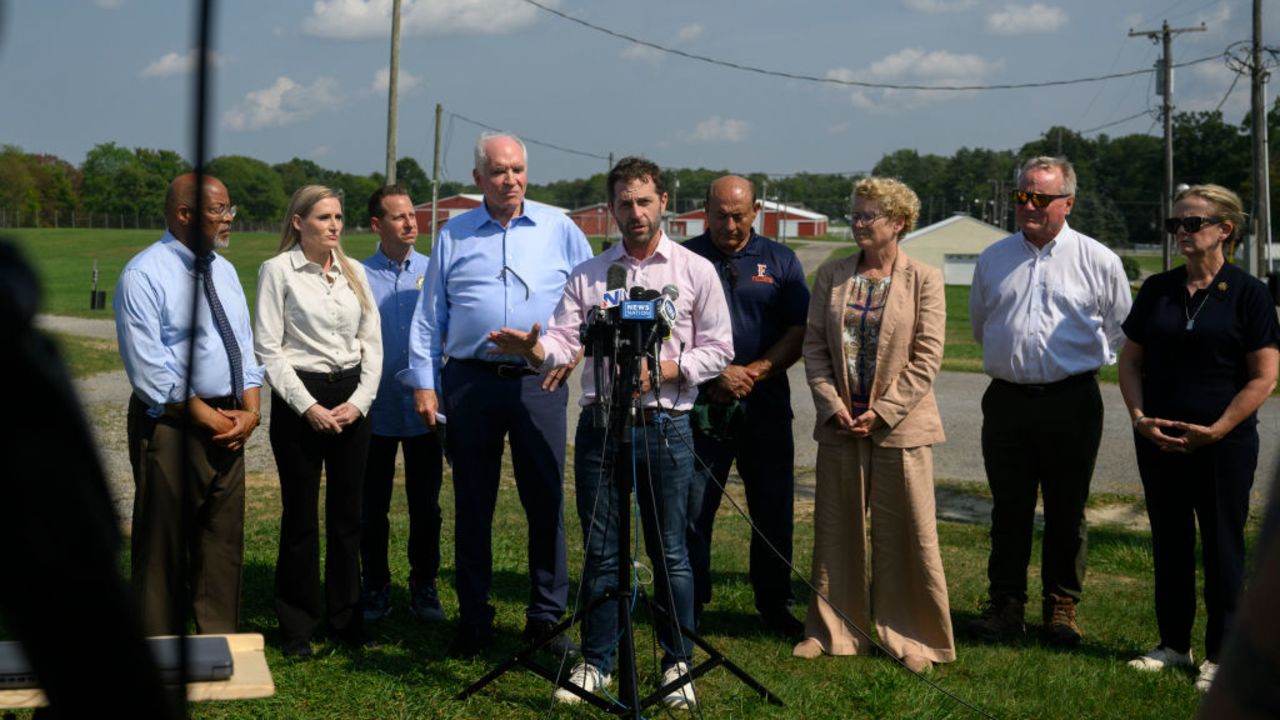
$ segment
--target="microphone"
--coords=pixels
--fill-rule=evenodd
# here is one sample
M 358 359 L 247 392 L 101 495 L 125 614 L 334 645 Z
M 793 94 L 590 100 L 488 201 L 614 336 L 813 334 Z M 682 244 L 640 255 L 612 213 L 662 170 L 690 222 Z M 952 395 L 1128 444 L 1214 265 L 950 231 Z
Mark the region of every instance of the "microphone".
M 679 291 L 676 286 L 669 284 L 664 286 L 658 299 L 658 313 L 667 326 L 667 338 L 677 319 L 678 313 L 675 302 L 679 296 Z
M 627 299 L 625 291 L 627 270 L 624 265 L 614 262 L 607 268 L 605 291 L 600 303 L 601 309 L 610 309 L 618 306 Z

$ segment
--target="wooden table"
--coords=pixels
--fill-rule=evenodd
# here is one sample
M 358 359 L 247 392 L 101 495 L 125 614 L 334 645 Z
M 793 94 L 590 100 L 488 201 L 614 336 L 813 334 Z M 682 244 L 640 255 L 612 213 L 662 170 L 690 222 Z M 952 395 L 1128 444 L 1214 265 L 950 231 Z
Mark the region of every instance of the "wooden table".
M 237 700 L 269 697 L 274 695 L 275 688 L 265 656 L 263 635 L 254 633 L 250 634 L 231 634 L 220 636 L 226 638 L 233 657 L 234 668 L 232 676 L 227 680 L 189 683 L 187 687 L 188 700 L 194 702 L 224 700 Z M 38 688 L 0 691 L 0 708 L 9 709 L 34 708 L 48 705 L 44 693 Z

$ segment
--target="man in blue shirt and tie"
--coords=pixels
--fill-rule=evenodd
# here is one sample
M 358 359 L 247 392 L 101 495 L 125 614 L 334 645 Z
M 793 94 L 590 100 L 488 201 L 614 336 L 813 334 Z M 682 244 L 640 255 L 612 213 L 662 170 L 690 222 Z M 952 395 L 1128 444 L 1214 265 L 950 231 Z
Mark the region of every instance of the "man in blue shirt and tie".
M 522 141 L 509 134 L 485 134 L 477 141 L 473 178 L 484 194 L 484 205 L 452 219 L 440 232 L 429 262 L 425 286 L 411 328 L 409 368 L 400 377 L 415 389 L 415 408 L 429 427 L 448 420 L 447 446 L 452 462 L 455 497 L 455 554 L 460 623 L 448 653 L 454 657 L 476 656 L 488 647 L 495 610 L 488 600 L 492 574 L 491 525 L 497 497 L 505 436 L 510 441 L 516 486 L 528 523 L 528 568 L 531 586 L 523 638 L 528 642 L 544 639 L 565 611 L 569 591 L 562 513 L 567 394 L 563 381 L 570 367 L 559 368 L 542 377 L 519 356 L 498 355 L 487 334 L 502 328 L 530 329 L 534 323 L 547 324 L 573 268 L 593 256 L 585 236 L 563 213 L 525 200 L 528 155 Z M 569 639 L 559 635 L 546 646 L 554 654 L 573 652 Z
M 235 209 L 222 182 L 205 174 L 200 215 L 196 209 L 197 175 L 185 174 L 173 180 L 164 202 L 168 233 L 133 258 L 123 270 L 113 298 L 119 348 L 133 392 L 129 406 L 127 432 L 135 486 L 131 545 L 132 581 L 141 604 L 147 635 L 175 634 L 184 629 L 188 610 L 177 605 L 182 597 L 191 597 L 190 611 L 199 633 L 234 633 L 238 630 L 243 552 L 244 446 L 261 419 L 259 399 L 264 370 L 255 360 L 247 302 L 233 266 L 213 250 L 227 248 Z M 184 479 L 187 521 L 184 528 Z M 179 575 L 185 561 L 187 577 Z
M 413 390 L 396 380 L 395 375 L 409 365 L 409 329 L 425 280 L 428 258 L 414 249 L 418 232 L 414 206 L 406 190 L 396 184 L 378 188 L 367 201 L 371 228 L 380 237 L 376 251 L 364 261 L 369 287 L 380 311 L 383 352 L 383 368 L 379 388 L 369 413 L 372 429 L 364 482 L 361 552 L 363 620 L 373 623 L 390 613 L 389 515 L 397 448 L 403 448 L 406 494 L 409 512 L 408 558 L 411 613 L 426 622 L 443 621 L 446 617 L 438 597 L 436 582 L 440 564 L 441 511 L 438 500 L 442 479 L 442 455 L 437 433 L 430 432 L 414 408 Z

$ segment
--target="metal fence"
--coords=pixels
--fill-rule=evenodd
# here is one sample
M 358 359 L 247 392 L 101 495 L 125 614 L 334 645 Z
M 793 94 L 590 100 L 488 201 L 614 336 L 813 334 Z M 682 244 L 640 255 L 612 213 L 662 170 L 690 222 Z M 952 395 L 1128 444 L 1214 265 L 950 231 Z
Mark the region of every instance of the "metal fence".
M 135 229 L 162 232 L 166 227 L 165 219 L 161 216 L 136 213 L 93 213 L 81 211 L 63 211 L 34 213 L 8 208 L 0 207 L 0 228 L 36 228 Z M 233 223 L 233 232 L 253 231 L 280 232 L 279 222 L 266 223 L 237 221 Z

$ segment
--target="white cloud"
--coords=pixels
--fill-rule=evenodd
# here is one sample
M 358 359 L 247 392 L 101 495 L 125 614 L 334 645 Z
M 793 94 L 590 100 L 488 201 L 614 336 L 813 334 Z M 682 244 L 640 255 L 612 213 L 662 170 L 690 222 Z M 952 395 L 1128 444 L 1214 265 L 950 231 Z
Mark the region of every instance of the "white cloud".
M 331 152 L 331 146 L 327 145 L 322 145 L 315 148 L 306 156 L 310 158 L 328 156 Z
M 1007 35 L 1057 31 L 1068 23 L 1068 18 L 1064 10 L 1039 3 L 1026 6 L 1007 4 L 1003 10 L 988 14 L 985 25 L 987 32 L 994 34 Z
M 951 12 L 959 12 L 971 9 L 976 5 L 976 0 L 901 0 L 902 5 L 914 11 L 930 14 L 935 14 Z
M 652 65 L 658 65 L 666 58 L 663 52 L 648 46 L 632 43 L 619 52 L 619 56 L 624 59 L 633 61 L 646 63 Z
M 385 95 L 388 91 L 390 83 L 390 66 L 384 66 L 375 73 L 370 89 L 372 93 Z M 398 84 L 400 93 L 405 95 L 420 84 L 420 80 L 403 68 L 399 68 Z
M 232 130 L 251 130 L 269 127 L 284 127 L 304 120 L 316 113 L 335 106 L 339 101 L 335 82 L 329 78 L 321 77 L 310 85 L 302 85 L 288 77 L 280 75 L 270 87 L 249 92 L 238 105 L 223 115 L 224 126 Z
M 125 0 L 93 0 L 94 5 L 102 9 L 109 10 L 115 10 L 121 8 L 125 4 Z
M 150 63 L 139 72 L 140 77 L 165 77 L 188 73 L 194 70 L 196 65 L 196 53 L 194 49 L 183 55 L 173 52 L 168 53 L 157 60 Z M 208 54 L 209 64 L 217 66 L 220 62 L 220 57 L 211 50 Z
M 697 23 L 693 23 L 682 28 L 676 33 L 676 41 L 679 43 L 688 43 L 693 41 L 700 37 L 704 29 L 703 26 Z
M 850 122 L 841 122 L 836 124 L 832 125 L 827 128 L 827 133 L 833 135 L 837 135 L 844 134 L 850 127 Z
M 917 48 L 905 48 L 881 59 L 862 70 L 839 68 L 827 71 L 827 77 L 844 81 L 860 81 L 893 84 L 938 86 L 975 85 L 981 84 L 1004 69 L 1003 61 L 991 61 L 973 54 L 959 54 L 946 51 L 927 51 Z M 916 108 L 934 102 L 965 94 L 959 91 L 932 91 L 864 88 L 855 88 L 849 93 L 850 100 L 857 108 L 884 111 Z
M 401 33 L 403 37 L 454 33 L 503 34 L 531 25 L 542 11 L 520 0 L 403 0 L 401 7 Z M 316 0 L 312 6 L 312 14 L 302 21 L 303 32 L 314 36 L 346 40 L 382 39 L 390 36 L 392 0 Z M 543 0 L 550 6 L 555 7 L 559 0 Z
M 688 143 L 703 143 L 726 142 L 734 143 L 746 141 L 751 125 L 746 121 L 713 115 L 698 123 L 692 132 L 681 133 L 682 139 Z

